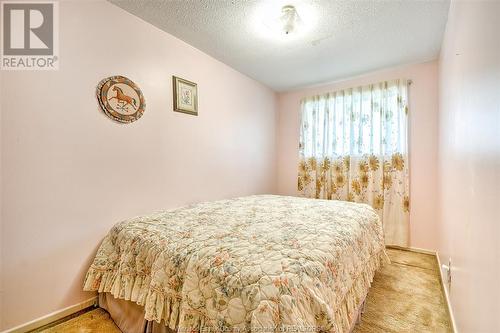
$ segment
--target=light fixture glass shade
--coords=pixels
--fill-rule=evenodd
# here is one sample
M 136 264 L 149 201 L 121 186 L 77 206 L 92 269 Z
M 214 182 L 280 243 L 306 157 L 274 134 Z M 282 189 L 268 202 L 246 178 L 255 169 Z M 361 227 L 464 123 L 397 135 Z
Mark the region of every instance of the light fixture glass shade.
M 316 24 L 317 11 L 315 5 L 304 1 L 288 0 L 268 0 L 264 1 L 259 1 L 257 6 L 251 20 L 249 20 L 249 25 L 261 38 L 280 42 L 289 43 L 296 42 L 308 37 L 311 31 L 315 28 Z M 287 1 L 295 1 L 293 6 Z
M 301 20 L 294 6 L 290 5 L 287 5 L 282 7 L 282 11 L 281 15 L 279 19 L 282 29 L 283 33 L 287 35 L 295 31 L 301 24 Z

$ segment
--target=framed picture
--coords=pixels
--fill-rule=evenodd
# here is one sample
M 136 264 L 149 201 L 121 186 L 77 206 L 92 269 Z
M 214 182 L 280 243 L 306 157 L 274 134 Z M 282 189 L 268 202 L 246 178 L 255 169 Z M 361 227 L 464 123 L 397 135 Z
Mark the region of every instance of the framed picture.
M 195 115 L 198 115 L 198 107 L 197 84 L 187 80 L 174 76 L 173 77 L 173 89 L 174 111 Z

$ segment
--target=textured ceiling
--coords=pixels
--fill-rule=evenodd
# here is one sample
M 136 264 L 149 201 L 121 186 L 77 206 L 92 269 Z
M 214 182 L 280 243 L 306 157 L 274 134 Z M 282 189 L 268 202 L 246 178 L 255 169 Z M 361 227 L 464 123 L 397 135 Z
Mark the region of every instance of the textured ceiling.
M 116 5 L 190 44 L 241 72 L 278 91 L 282 91 L 357 75 L 386 67 L 432 60 L 438 58 L 449 6 L 449 0 L 363 1 L 340 1 L 326 0 L 306 1 L 292 0 L 288 1 L 274 0 L 249 1 L 203 0 L 109 0 Z M 295 5 L 303 22 L 302 33 L 289 36 L 279 35 L 270 30 L 270 16 L 279 15 L 279 9 L 286 4 Z

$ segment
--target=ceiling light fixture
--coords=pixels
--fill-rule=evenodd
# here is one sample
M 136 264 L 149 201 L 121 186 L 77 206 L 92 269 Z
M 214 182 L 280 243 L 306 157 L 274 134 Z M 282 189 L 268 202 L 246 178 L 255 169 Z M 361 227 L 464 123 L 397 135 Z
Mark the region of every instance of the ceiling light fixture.
M 282 7 L 281 11 L 281 15 L 279 19 L 282 27 L 282 31 L 287 35 L 290 34 L 296 30 L 301 24 L 302 23 L 300 17 L 297 12 L 294 6 L 290 5 L 286 5 Z
M 314 30 L 317 24 L 318 11 L 314 4 L 309 3 L 305 1 L 293 0 L 263 0 L 256 5 L 252 16 L 248 23 L 251 29 L 261 38 L 284 43 L 293 43 L 310 37 L 310 33 Z

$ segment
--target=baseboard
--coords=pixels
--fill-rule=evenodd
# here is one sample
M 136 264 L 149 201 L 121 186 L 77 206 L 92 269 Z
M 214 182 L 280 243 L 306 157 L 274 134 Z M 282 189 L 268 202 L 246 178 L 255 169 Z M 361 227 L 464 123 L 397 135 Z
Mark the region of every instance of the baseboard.
M 445 279 L 444 277 L 441 263 L 440 258 L 437 252 L 436 251 L 437 264 L 438 262 L 440 277 L 440 281 L 442 290 L 445 296 L 445 300 L 449 317 L 452 325 L 452 329 L 454 333 L 458 333 L 458 331 L 456 327 L 456 322 L 453 314 L 448 288 L 447 290 L 446 285 Z
M 30 331 L 59 320 L 72 314 L 97 304 L 97 296 L 94 297 L 79 303 L 57 311 L 53 312 L 49 314 L 26 323 L 12 328 L 1 332 L 2 333 L 22 333 Z
M 437 252 L 435 251 L 419 248 L 413 247 L 406 247 L 395 245 L 386 245 L 386 248 L 390 248 L 407 251 L 425 254 L 433 255 L 437 255 Z

